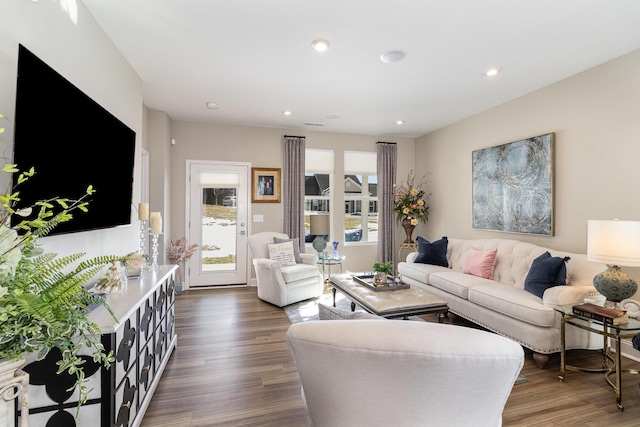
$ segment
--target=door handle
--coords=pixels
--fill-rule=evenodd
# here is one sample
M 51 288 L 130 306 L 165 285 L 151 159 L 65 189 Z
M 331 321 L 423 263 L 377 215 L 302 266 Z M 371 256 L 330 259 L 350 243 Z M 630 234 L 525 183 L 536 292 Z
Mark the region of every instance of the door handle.
M 240 233 L 240 235 L 245 235 L 245 231 L 243 229 Z

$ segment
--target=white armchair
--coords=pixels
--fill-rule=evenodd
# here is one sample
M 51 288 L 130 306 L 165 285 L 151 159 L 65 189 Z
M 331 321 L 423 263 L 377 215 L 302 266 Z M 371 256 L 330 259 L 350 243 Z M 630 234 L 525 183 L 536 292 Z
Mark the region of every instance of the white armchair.
M 256 274 L 258 293 L 260 299 L 280 307 L 322 295 L 324 286 L 321 274 L 316 264 L 316 254 L 299 253 L 302 263 L 289 266 L 281 266 L 279 262 L 269 259 L 267 244 L 274 243 L 274 237 L 281 239 L 289 239 L 286 234 L 274 232 L 262 232 L 248 236 L 248 244 Z
M 297 323 L 290 326 L 286 336 L 300 377 L 309 426 L 317 427 L 460 426 L 501 426 L 503 409 L 524 362 L 524 351 L 519 344 L 496 334 L 466 327 L 425 322 L 394 320 L 332 320 Z

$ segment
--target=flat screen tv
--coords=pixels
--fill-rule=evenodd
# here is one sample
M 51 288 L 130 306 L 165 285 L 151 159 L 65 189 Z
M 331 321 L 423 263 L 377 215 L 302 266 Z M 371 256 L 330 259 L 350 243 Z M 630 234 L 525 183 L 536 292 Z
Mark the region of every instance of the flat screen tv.
M 17 188 L 21 199 L 19 206 L 27 206 L 37 201 L 58 197 L 77 199 L 85 193 L 88 186 L 92 185 L 96 192 L 89 199 L 88 212 L 74 211 L 73 219 L 56 227 L 51 234 L 59 234 L 107 228 L 130 224 L 132 203 L 135 144 L 135 132 L 90 98 L 66 79 L 20 44 L 19 48 L 14 137 L 13 163 L 22 171 L 35 167 L 35 176 Z

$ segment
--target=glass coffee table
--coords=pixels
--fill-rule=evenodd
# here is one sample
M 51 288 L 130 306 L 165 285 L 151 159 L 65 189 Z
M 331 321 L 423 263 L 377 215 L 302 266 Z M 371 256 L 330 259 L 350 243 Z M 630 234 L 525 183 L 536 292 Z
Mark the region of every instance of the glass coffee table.
M 624 371 L 621 367 L 621 339 L 632 337 L 640 332 L 640 320 L 631 318 L 627 324 L 616 325 L 606 322 L 593 319 L 573 313 L 573 304 L 555 308 L 561 315 L 561 359 L 559 379 L 564 382 L 566 371 L 576 371 L 594 373 L 604 373 L 606 382 L 614 389 L 616 396 L 616 406 L 621 411 L 625 410 L 622 404 L 621 379 L 622 372 L 639 375 L 640 371 L 628 369 Z M 603 336 L 603 363 L 601 368 L 589 368 L 573 366 L 566 363 L 565 332 L 566 324 Z M 613 356 L 608 342 L 609 337 L 614 343 Z M 615 382 L 610 378 L 615 374 Z

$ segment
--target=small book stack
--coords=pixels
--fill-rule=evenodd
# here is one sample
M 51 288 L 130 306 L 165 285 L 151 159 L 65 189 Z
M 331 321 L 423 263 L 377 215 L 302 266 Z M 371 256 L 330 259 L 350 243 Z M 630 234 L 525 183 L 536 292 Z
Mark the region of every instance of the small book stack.
M 589 303 L 583 303 L 585 304 L 573 305 L 573 313 L 585 317 L 595 320 L 614 325 L 620 325 L 628 323 L 629 321 L 626 311 L 608 308 Z

